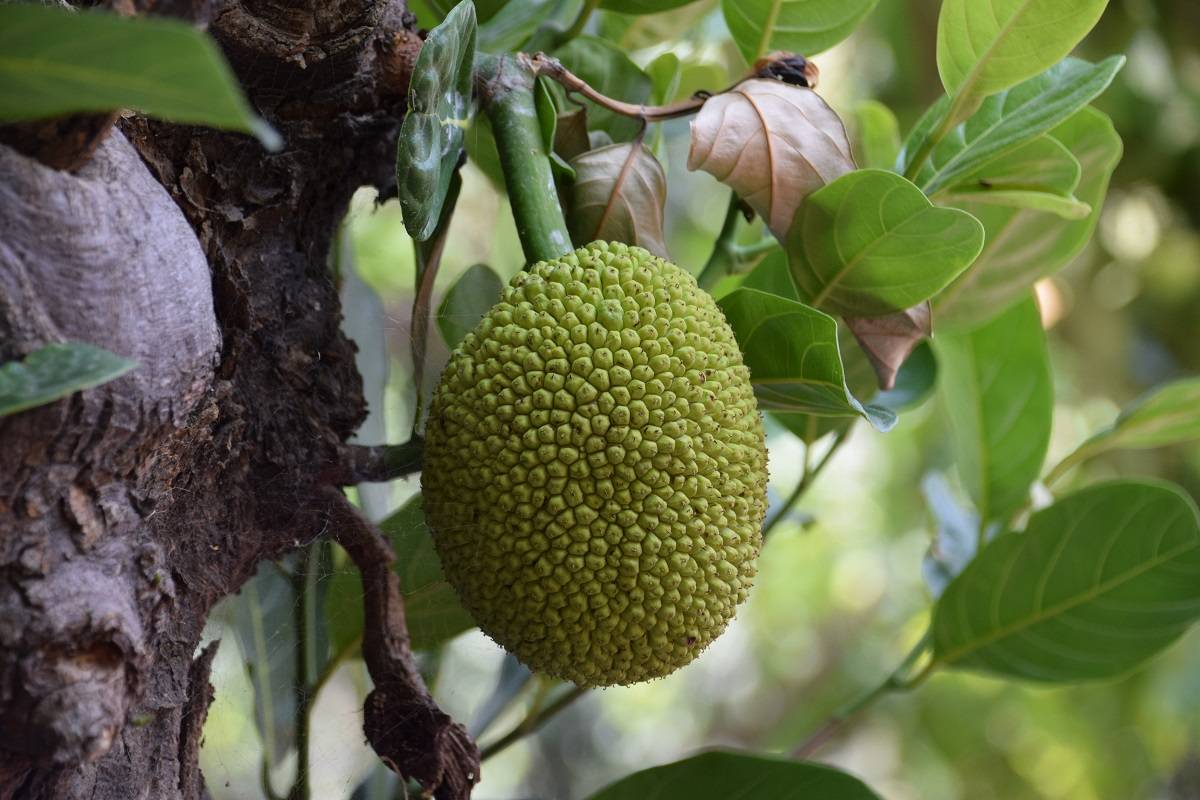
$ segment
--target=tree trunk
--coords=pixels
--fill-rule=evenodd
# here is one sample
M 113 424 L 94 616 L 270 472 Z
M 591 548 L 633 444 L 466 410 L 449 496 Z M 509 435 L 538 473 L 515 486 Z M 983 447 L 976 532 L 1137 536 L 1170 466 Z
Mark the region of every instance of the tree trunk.
M 80 159 L 57 159 L 11 135 L 0 137 L 22 151 L 0 144 L 0 360 L 19 358 L 49 341 L 83 340 L 138 360 L 140 367 L 114 382 L 0 421 L 0 798 L 198 798 L 206 795 L 197 761 L 215 646 L 196 652 L 209 610 L 254 574 L 258 563 L 308 543 L 331 527 L 356 526 L 325 482 L 345 455 L 344 444 L 365 414 L 353 346 L 339 331 L 340 307 L 327 265 L 328 248 L 352 193 L 363 184 L 393 192 L 395 142 L 419 37 L 400 0 L 143 0 L 141 10 L 179 15 L 210 26 L 253 103 L 287 140 L 283 152 L 268 155 L 250 137 L 127 117 L 92 150 L 100 124 L 88 119 Z M 429 719 L 402 725 L 400 753 L 380 751 L 390 763 L 444 797 L 466 797 L 479 769 L 473 746 L 398 666 L 393 674 L 407 696 L 377 692 L 370 707 L 387 714 L 387 701 L 425 703 Z M 373 616 L 391 629 L 366 634 L 390 642 L 392 660 L 407 657 L 401 612 Z M 378 687 L 392 675 L 366 652 Z M 49 167 L 79 162 L 74 173 Z

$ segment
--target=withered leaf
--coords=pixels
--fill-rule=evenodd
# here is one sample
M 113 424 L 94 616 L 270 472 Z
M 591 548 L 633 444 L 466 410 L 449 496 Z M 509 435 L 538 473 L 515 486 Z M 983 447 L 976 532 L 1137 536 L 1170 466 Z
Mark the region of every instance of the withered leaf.
M 807 195 L 855 168 L 845 127 L 834 111 L 812 90 L 769 79 L 746 80 L 731 90 L 708 99 L 691 126 L 691 145 L 687 165 L 690 170 L 702 169 L 728 185 L 761 215 L 774 235 L 783 241 L 799 206 Z
M 669 258 L 664 239 L 664 217 L 667 186 L 664 170 L 651 153 L 638 141 L 610 145 L 586 152 L 570 161 L 577 174 L 572 195 L 570 222 L 572 237 L 578 246 L 595 240 L 616 241 L 642 247 L 663 258 Z
M 845 317 L 844 321 L 852 332 L 874 368 L 880 389 L 887 391 L 893 388 L 899 369 L 918 344 L 930 335 L 932 330 L 931 305 L 926 301 L 908 309 L 879 317 Z

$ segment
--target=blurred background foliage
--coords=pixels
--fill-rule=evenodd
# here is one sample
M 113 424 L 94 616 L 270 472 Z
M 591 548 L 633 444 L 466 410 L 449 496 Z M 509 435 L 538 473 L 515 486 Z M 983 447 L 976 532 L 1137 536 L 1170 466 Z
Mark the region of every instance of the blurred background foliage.
M 923 474 L 948 466 L 942 415 L 932 399 L 884 436 L 861 424 L 798 509 L 776 529 L 762 555 L 757 588 L 729 631 L 695 663 L 663 681 L 590 693 L 540 730 L 486 763 L 477 798 L 582 798 L 619 776 L 714 745 L 788 753 L 840 704 L 887 675 L 923 630 L 929 602 L 919 569 L 932 527 L 919 490 Z M 1200 4 L 1192 0 L 1115 0 L 1080 52 L 1090 60 L 1125 52 L 1129 63 L 1097 105 L 1111 116 L 1126 145 L 1095 239 L 1074 263 L 1038 288 L 1052 348 L 1058 402 L 1049 465 L 1058 461 L 1148 387 L 1179 376 L 1200 374 Z M 1112 800 L 1116 798 L 1200 798 L 1200 636 L 1195 631 L 1144 668 L 1115 683 L 1044 689 L 959 673 L 940 673 L 914 692 L 887 697 L 848 726 L 817 756 L 861 776 L 888 800 Z M 365 357 L 388 363 L 383 415 L 372 416 L 370 441 L 407 439 L 414 407 L 409 350 L 414 257 L 396 205 L 363 191 L 348 215 L 338 257 L 350 323 Z M 255 687 L 297 667 L 295 596 L 245 622 L 247 592 L 215 616 L 209 633 L 224 640 L 214 677 L 217 698 L 207 723 L 202 762 L 215 798 L 264 798 L 263 738 L 255 724 Z M 822 73 L 821 93 L 851 126 L 860 103 L 876 98 L 895 110 L 904 131 L 941 92 L 933 56 L 938 0 L 883 0 L 852 38 L 816 58 Z M 720 89 L 747 69 L 713 0 L 638 18 L 601 10 L 587 30 L 612 41 L 643 69 L 665 52 L 682 63 L 682 96 L 700 88 Z M 310 768 L 315 798 L 397 798 L 403 791 L 362 743 L 360 709 L 367 682 L 360 663 L 350 658 L 325 685 L 314 710 Z M 433 304 L 472 264 L 486 263 L 507 279 L 523 261 L 506 200 L 478 167 L 468 165 Z M 687 120 L 667 123 L 658 142 L 669 181 L 667 233 L 673 260 L 697 272 L 706 260 L 727 203 L 727 190 L 706 174 L 686 172 Z M 460 721 L 478 720 L 498 680 L 513 678 L 502 652 L 476 630 L 421 658 L 440 704 Z M 1113 453 L 1085 466 L 1085 476 L 1160 475 L 1200 497 L 1200 448 Z M 802 445 L 782 429 L 770 430 L 772 501 L 788 496 L 799 475 Z M 337 575 L 337 560 L 321 553 L 289 565 L 293 586 L 320 587 Z M 363 492 L 362 501 L 376 518 L 397 507 L 418 488 L 411 480 Z M 533 681 L 493 723 L 484 743 L 514 726 L 547 689 Z M 272 741 L 274 786 L 288 786 L 297 763 L 294 748 Z M 425 380 L 429 389 L 447 352 L 435 333 Z M 437 5 L 413 3 L 424 26 L 436 23 Z M 482 20 L 504 3 L 479 3 Z M 382 320 L 385 340 L 363 323 Z M 353 269 L 372 292 L 351 283 Z M 320 623 L 336 628 L 337 614 Z

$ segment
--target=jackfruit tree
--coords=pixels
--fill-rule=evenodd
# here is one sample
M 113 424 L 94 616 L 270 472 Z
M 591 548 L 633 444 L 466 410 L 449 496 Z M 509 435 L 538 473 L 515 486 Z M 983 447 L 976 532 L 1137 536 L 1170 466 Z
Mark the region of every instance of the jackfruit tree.
M 816 759 L 874 702 L 957 670 L 1047 687 L 1118 679 L 1173 645 L 1200 616 L 1200 513 L 1187 487 L 1114 469 L 1117 456 L 1200 441 L 1200 379 L 1181 368 L 1059 457 L 1049 458 L 1062 382 L 1047 334 L 1063 307 L 1058 277 L 1091 243 L 1123 145 L 1101 99 L 1125 64 L 1114 48 L 1080 45 L 1105 14 L 1108 0 L 943 0 L 929 5 L 926 104 L 905 135 L 885 100 L 836 92 L 869 66 L 837 54 L 909 13 L 876 0 L 462 0 L 131 2 L 0 4 L 0 747 L 0 798 L 316 797 L 318 703 L 359 664 L 369 679 L 357 702 L 377 770 L 344 783 L 342 796 L 464 798 L 488 791 L 490 761 L 586 694 L 703 668 L 771 565 L 773 543 L 852 436 L 882 441 L 914 419 L 939 418 L 931 473 L 901 478 L 929 506 L 928 552 L 903 568 L 926 581 L 928 601 L 916 624 L 894 633 L 908 655 L 876 664 L 877 680 L 855 698 L 803 698 L 831 713 L 810 731 L 752 749 L 717 749 L 608 780 L 592 798 L 877 798 L 882 790 Z M 259 764 L 247 785 L 221 787 L 200 772 L 219 647 L 245 656 Z M 405 298 L 405 376 L 387 390 L 386 312 L 355 264 L 354 215 L 371 203 L 401 212 L 378 226 L 405 248 Z M 475 688 L 437 680 L 455 636 L 476 629 L 505 651 L 498 681 L 470 726 L 446 713 Z M 513 245 L 489 250 L 512 264 L 453 263 L 454 236 L 466 236 L 488 202 L 502 209 Z M 290 643 L 282 665 L 272 660 L 263 632 L 273 614 Z M 873 500 L 849 484 L 836 490 L 850 515 Z M 724 214 L 702 213 L 704 194 L 726 198 Z

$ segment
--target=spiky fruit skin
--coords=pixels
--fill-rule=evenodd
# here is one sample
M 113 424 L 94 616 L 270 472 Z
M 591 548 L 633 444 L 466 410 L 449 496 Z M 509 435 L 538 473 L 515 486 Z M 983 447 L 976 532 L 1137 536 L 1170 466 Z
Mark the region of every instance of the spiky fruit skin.
M 639 248 L 598 242 L 518 274 L 477 327 L 454 352 L 431 402 L 422 479 L 426 513 L 447 578 L 485 633 L 533 669 L 586 686 L 626 684 L 663 676 L 690 662 L 723 631 L 752 586 L 766 507 L 767 459 L 762 422 L 734 334 L 714 301 L 686 271 Z

